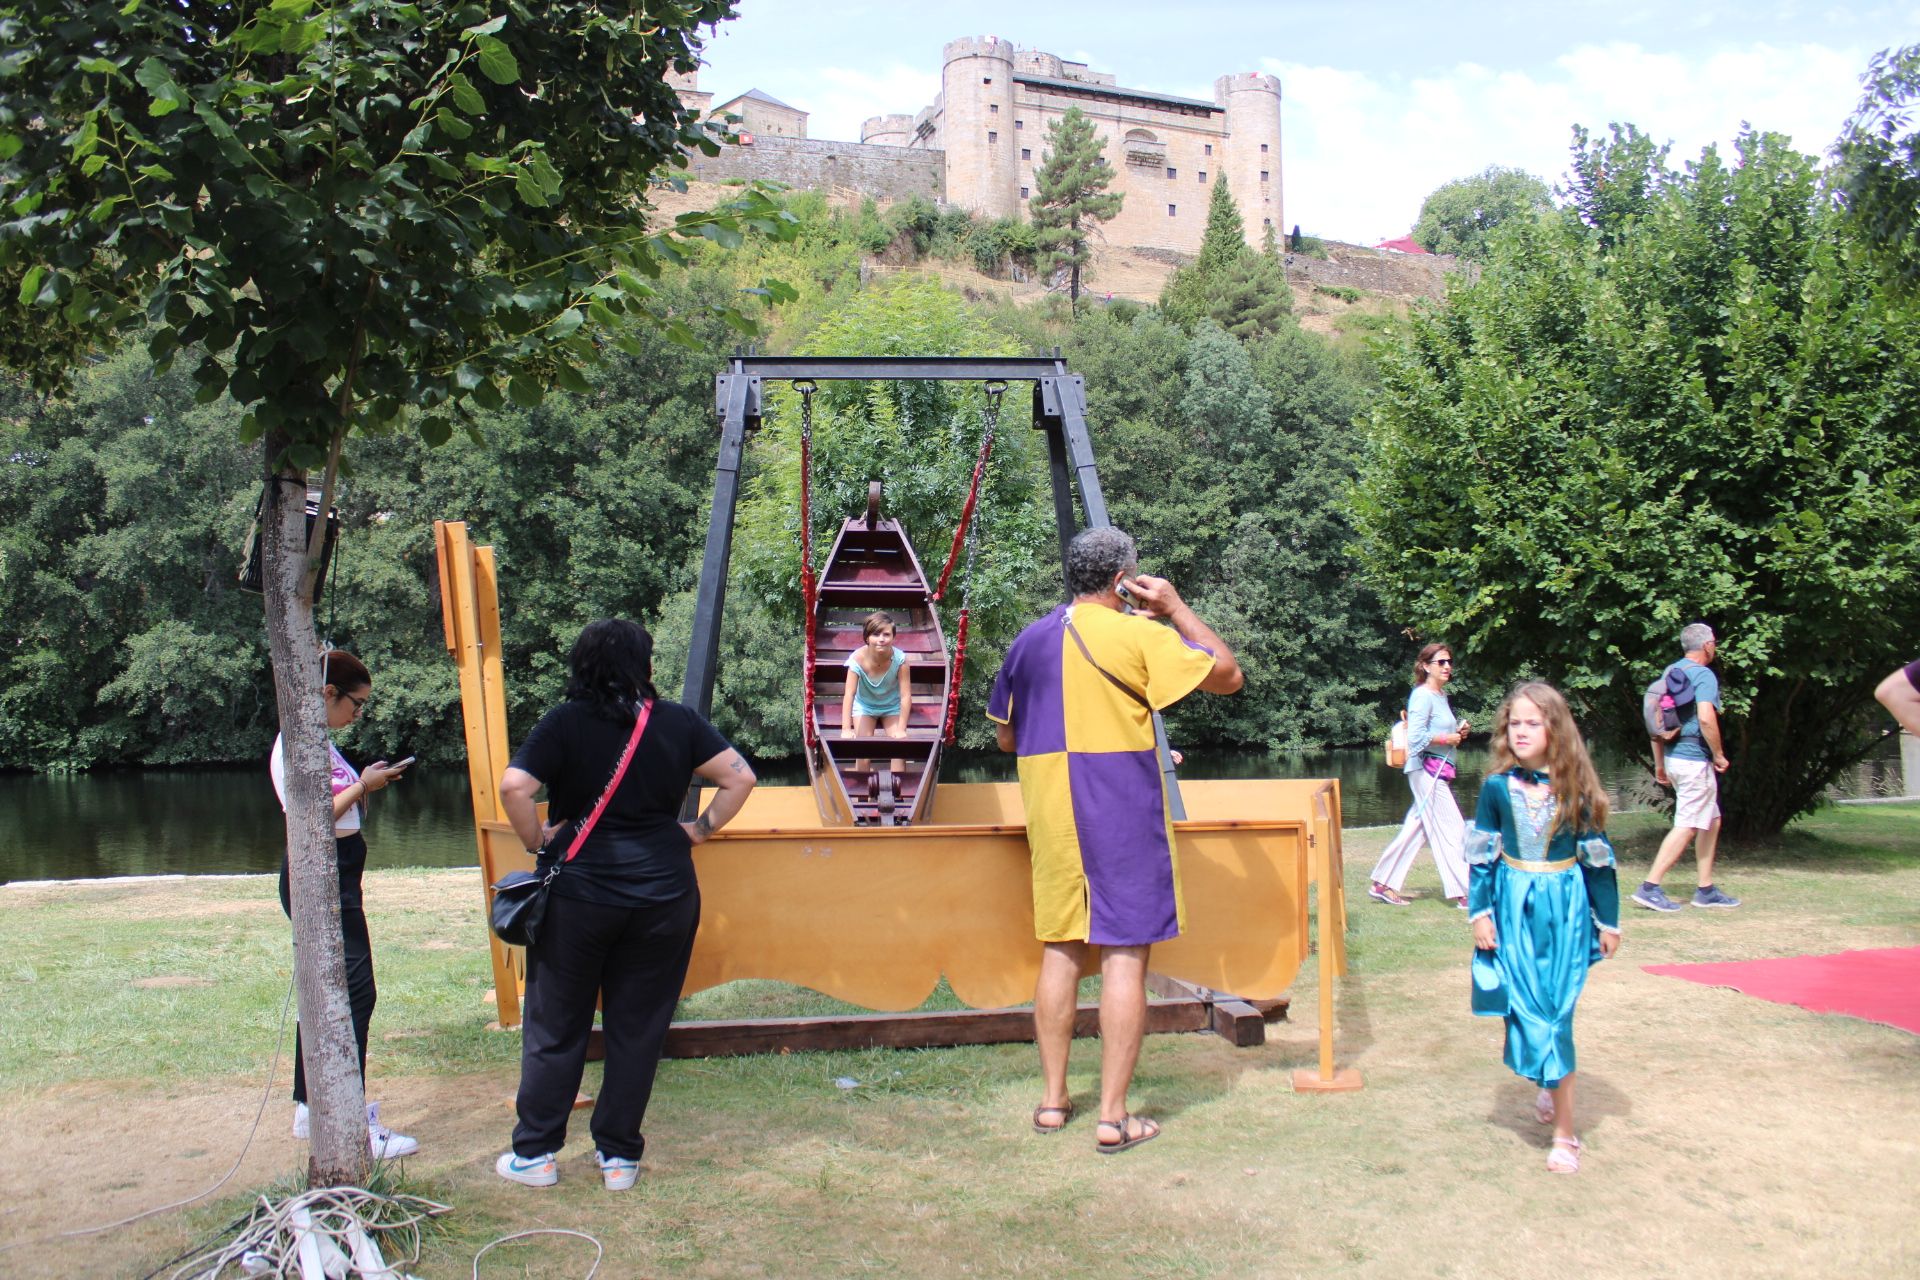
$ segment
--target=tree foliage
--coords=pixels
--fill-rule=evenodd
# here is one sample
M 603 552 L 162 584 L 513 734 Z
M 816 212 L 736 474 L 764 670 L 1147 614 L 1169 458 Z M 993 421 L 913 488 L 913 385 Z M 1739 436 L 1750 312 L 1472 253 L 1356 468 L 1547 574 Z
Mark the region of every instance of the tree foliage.
M 1538 217 L 1552 208 L 1550 189 L 1545 181 L 1520 169 L 1490 166 L 1481 173 L 1442 184 L 1426 197 L 1412 233 L 1414 240 L 1436 254 L 1454 254 L 1480 262 L 1488 256 L 1492 231 L 1508 221 Z
M 1866 92 L 1835 147 L 1838 187 L 1886 279 L 1909 295 L 1920 293 L 1920 127 L 1912 115 L 1920 100 L 1920 44 L 1881 53 L 1874 58 L 1865 77 Z
M 1770 832 L 1818 802 L 1827 783 L 1865 747 L 1862 718 L 1876 680 L 1920 645 L 1920 543 L 1911 426 L 1920 410 L 1920 316 L 1882 292 L 1852 251 L 1848 223 L 1821 195 L 1815 164 L 1777 135 L 1744 133 L 1731 167 L 1711 149 L 1679 173 L 1636 130 L 1616 128 L 1604 143 L 1580 137 L 1568 218 L 1538 220 L 1499 238 L 1482 280 L 1458 288 L 1385 354 L 1384 381 L 1355 503 L 1361 560 L 1392 615 L 1457 646 L 1483 671 L 1544 676 L 1569 691 L 1591 736 L 1645 756 L 1639 691 L 1676 652 L 1679 627 L 1702 618 L 1719 631 L 1728 754 L 1723 799 L 1730 831 Z
M 1078 107 L 1070 107 L 1048 127 L 1047 148 L 1036 171 L 1029 206 L 1040 270 L 1050 275 L 1063 270 L 1068 273 L 1070 306 L 1076 309 L 1084 271 L 1091 258 L 1089 239 L 1099 224 L 1113 219 L 1122 207 L 1124 194 L 1106 190 L 1113 176 L 1092 123 Z
M 1163 287 L 1161 309 L 1184 326 L 1210 320 L 1238 339 L 1254 340 L 1278 331 L 1291 317 L 1291 293 L 1271 226 L 1266 229 L 1264 248 L 1256 252 L 1245 242 L 1243 222 L 1223 176 L 1216 179 L 1211 190 L 1208 220 L 1198 257 L 1177 270 Z

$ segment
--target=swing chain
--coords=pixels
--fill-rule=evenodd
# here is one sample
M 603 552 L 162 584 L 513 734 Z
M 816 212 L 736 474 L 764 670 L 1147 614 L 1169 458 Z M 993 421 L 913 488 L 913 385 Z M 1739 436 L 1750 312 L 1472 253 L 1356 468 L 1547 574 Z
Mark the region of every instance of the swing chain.
M 812 398 L 818 386 L 813 380 L 796 380 L 792 386 L 801 395 L 800 496 L 800 526 L 801 583 L 805 613 L 805 639 L 804 716 L 803 737 L 809 750 L 818 743 L 818 730 L 815 720 L 815 668 L 817 653 L 815 634 L 817 588 L 812 562 L 811 513 L 811 451 L 813 424 Z
M 943 738 L 944 745 L 953 746 L 956 740 L 970 617 L 970 601 L 979 536 L 976 503 L 983 490 L 995 440 L 1001 399 L 1007 387 L 1004 381 L 990 381 L 985 385 L 986 403 L 982 445 L 973 475 L 972 486 L 962 518 L 965 535 L 965 557 L 962 580 L 962 597 L 956 625 L 955 647 Z M 953 562 L 951 554 L 946 572 L 952 572 Z M 944 573 L 940 589 L 944 593 L 945 577 Z

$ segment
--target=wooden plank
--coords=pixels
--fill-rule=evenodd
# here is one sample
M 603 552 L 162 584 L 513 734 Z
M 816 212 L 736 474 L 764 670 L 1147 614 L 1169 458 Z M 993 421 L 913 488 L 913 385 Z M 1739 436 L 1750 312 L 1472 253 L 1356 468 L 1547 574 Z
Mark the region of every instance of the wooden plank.
M 1025 1043 L 1033 1040 L 1033 1015 L 1029 1008 L 784 1019 L 759 1019 L 676 1022 L 669 1028 L 663 1056 L 675 1058 L 734 1056 L 759 1053 L 845 1050 L 869 1048 L 928 1048 L 978 1044 Z M 1211 1030 L 1211 1011 L 1205 1002 L 1192 1000 L 1152 1001 L 1148 1007 L 1147 1032 L 1153 1034 Z M 1098 1004 L 1081 1004 L 1075 1013 L 1074 1035 L 1079 1039 L 1098 1035 Z M 602 1031 L 595 1027 L 589 1040 L 589 1058 L 603 1056 Z
M 1236 1000 L 1219 999 L 1210 1004 L 1211 1030 L 1236 1047 L 1255 1047 L 1265 1042 L 1265 1019 L 1259 1010 L 1249 1003 Z

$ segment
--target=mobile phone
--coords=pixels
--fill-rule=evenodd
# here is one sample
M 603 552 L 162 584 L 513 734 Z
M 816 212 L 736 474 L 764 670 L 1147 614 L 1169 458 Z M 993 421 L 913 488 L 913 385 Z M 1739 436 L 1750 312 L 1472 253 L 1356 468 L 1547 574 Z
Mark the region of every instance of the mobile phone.
M 1130 605 L 1134 602 L 1133 596 L 1123 581 L 1116 584 L 1116 592 L 1122 601 Z
M 407 768 L 416 762 L 417 757 L 413 755 L 409 756 L 389 766 L 389 771 L 398 771 Z

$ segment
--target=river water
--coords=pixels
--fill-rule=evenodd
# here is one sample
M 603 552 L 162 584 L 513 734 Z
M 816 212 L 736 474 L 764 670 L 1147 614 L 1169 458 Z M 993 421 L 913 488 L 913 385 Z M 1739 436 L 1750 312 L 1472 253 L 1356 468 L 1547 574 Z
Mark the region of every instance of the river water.
M 241 770 L 155 770 L 56 775 L 0 774 L 0 881 L 143 875 L 268 872 L 276 870 L 284 842 L 280 814 L 264 769 Z M 472 866 L 477 861 L 464 768 L 420 765 L 405 782 L 379 797 L 368 825 L 369 865 L 375 868 Z M 1409 801 L 1404 777 L 1374 749 L 1287 754 L 1223 751 L 1190 751 L 1180 774 L 1188 778 L 1333 777 L 1340 779 L 1345 823 L 1352 828 L 1400 822 Z M 1850 770 L 1835 791 L 1844 796 L 1898 795 L 1903 789 L 1896 746 Z M 1656 794 L 1645 774 L 1621 759 L 1595 762 L 1621 810 L 1648 808 Z M 1012 780 L 1012 758 L 995 753 L 962 753 L 949 757 L 942 777 L 951 783 Z M 1485 750 L 1467 749 L 1454 788 L 1464 808 L 1476 794 L 1488 760 Z M 796 759 L 755 765 L 766 784 L 805 785 L 804 765 Z

